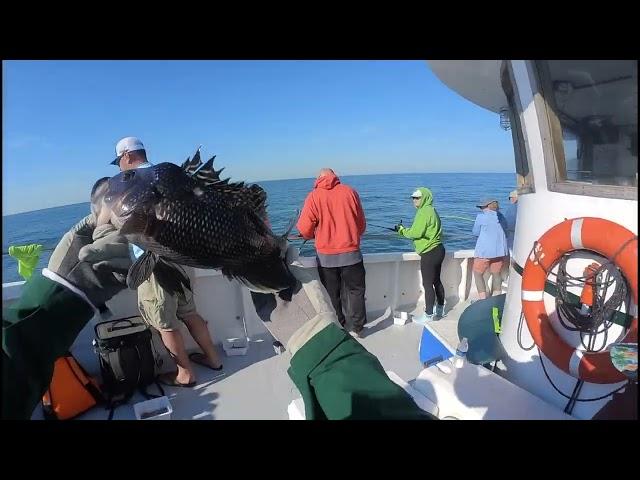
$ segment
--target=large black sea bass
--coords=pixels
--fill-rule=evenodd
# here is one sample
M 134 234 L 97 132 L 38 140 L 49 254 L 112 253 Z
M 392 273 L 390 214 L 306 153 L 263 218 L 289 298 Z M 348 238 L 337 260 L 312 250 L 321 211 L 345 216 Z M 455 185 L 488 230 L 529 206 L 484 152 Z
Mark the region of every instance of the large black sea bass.
M 282 236 L 275 236 L 267 224 L 266 211 L 266 192 L 258 185 L 247 185 L 219 179 L 220 172 L 213 169 L 213 157 L 203 166 L 199 151 L 181 166 L 170 163 L 161 163 L 151 167 L 125 171 L 109 179 L 107 188 L 101 196 L 102 208 L 107 209 L 110 222 L 132 243 L 144 249 L 145 253 L 134 264 L 129 271 L 127 282 L 130 288 L 137 288 L 165 260 L 184 265 L 200 268 L 219 268 L 228 278 L 236 278 L 253 291 L 262 292 L 278 292 L 294 285 L 295 281 L 284 260 L 287 246 L 286 233 Z

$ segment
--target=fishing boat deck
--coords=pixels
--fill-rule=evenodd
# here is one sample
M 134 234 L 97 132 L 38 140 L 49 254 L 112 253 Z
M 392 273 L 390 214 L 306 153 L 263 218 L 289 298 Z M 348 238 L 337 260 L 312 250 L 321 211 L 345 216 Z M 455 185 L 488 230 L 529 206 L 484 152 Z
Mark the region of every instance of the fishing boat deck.
M 198 384 L 194 388 L 163 387 L 173 409 L 171 419 L 182 420 L 263 419 L 282 420 L 288 419 L 287 406 L 300 395 L 287 373 L 289 358 L 288 354 L 277 355 L 272 346 L 273 338 L 268 332 L 252 336 L 246 356 L 224 356 L 224 374 L 197 365 Z M 410 322 L 405 325 L 394 325 L 391 312 L 386 312 L 368 322 L 364 338 L 359 340 L 367 350 L 376 355 L 386 371 L 392 371 L 408 382 L 416 377 L 423 368 L 418 357 L 418 349 L 423 326 Z M 454 349 L 457 341 L 456 327 L 458 318 L 469 302 L 465 301 L 455 305 L 442 320 L 431 322 L 432 326 Z M 117 408 L 112 419 L 123 420 L 135 420 L 133 404 L 146 400 L 137 392 L 130 402 Z M 99 369 L 93 352 L 74 348 L 73 353 L 91 374 L 98 374 Z M 99 420 L 108 418 L 108 411 L 98 407 L 81 416 L 79 420 Z M 39 407 L 34 413 L 33 419 L 43 418 Z M 150 386 L 149 393 L 155 393 L 156 386 Z M 415 313 L 422 311 L 420 305 Z
M 289 353 L 278 355 L 273 348 L 273 338 L 255 313 L 248 291 L 235 282 L 228 281 L 216 271 L 196 270 L 193 282 L 198 311 L 208 320 L 212 336 L 218 341 L 231 338 L 248 338 L 249 347 L 246 355 L 230 356 L 223 354 L 224 370 L 219 373 L 196 364 L 197 384 L 194 388 L 163 387 L 173 409 L 171 419 L 181 420 L 260 419 L 289 419 L 291 413 L 288 408 L 293 401 L 300 398 L 300 394 L 288 376 Z M 385 371 L 394 373 L 423 398 L 431 398 L 441 411 L 457 401 L 455 390 L 449 393 L 450 378 L 430 378 L 431 387 L 420 390 L 421 375 L 429 374 L 436 366 L 425 370 L 419 360 L 419 346 L 424 326 L 412 322 L 395 326 L 392 313 L 394 309 L 418 315 L 424 310 L 424 298 L 420 291 L 419 258 L 416 254 L 366 254 L 368 321 L 363 338 L 357 340 L 379 359 Z M 447 313 L 444 318 L 429 323 L 429 329 L 454 350 L 458 342 L 457 328 L 459 318 L 476 294 L 470 281 L 470 251 L 457 251 L 446 255 L 442 276 L 447 298 Z M 483 378 L 481 384 L 467 385 L 475 392 L 486 392 L 485 386 L 494 384 L 521 396 L 520 402 L 527 410 L 512 413 L 510 418 L 528 418 L 527 411 L 544 411 L 545 418 L 555 418 L 548 406 L 538 407 L 541 400 L 479 366 L 469 365 L 473 379 Z M 94 317 L 80 333 L 71 350 L 74 355 L 90 374 L 99 378 L 99 364 L 91 346 L 94 335 L 94 326 L 100 319 Z M 115 297 L 108 305 L 116 319 L 137 314 L 136 292 L 127 290 Z M 134 404 L 146 400 L 137 392 L 130 402 L 115 409 L 113 418 L 119 420 L 135 420 Z M 175 371 L 175 365 L 166 352 L 158 336 L 155 332 L 153 345 L 164 361 L 157 373 Z M 107 420 L 109 412 L 98 406 L 81 416 L 81 420 Z M 3 288 L 3 303 L 17 298 L 20 286 Z M 197 351 L 198 347 L 184 331 L 187 351 Z M 300 257 L 308 268 L 314 267 L 314 259 Z M 32 419 L 42 419 L 41 408 L 36 408 Z M 298 417 L 304 414 L 302 406 L 298 401 Z M 465 418 L 466 412 L 456 412 L 459 418 Z M 156 387 L 152 385 L 148 393 L 156 393 Z

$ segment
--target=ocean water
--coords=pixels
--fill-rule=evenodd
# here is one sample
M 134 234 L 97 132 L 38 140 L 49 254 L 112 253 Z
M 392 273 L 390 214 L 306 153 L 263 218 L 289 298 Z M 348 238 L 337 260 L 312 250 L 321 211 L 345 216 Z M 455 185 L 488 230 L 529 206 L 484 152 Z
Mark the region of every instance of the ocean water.
M 475 205 L 481 197 L 495 196 L 502 205 L 507 205 L 509 192 L 515 188 L 515 173 L 412 173 L 406 174 L 345 176 L 340 180 L 358 190 L 368 224 L 361 246 L 363 253 L 412 251 L 412 242 L 398 237 L 395 233 L 373 225 L 392 227 L 401 220 L 409 227 L 416 212 L 409 196 L 419 186 L 430 188 L 434 196 L 434 205 L 442 219 L 445 249 L 449 251 L 474 248 L 476 238 L 471 235 L 472 222 L 478 212 Z M 3 238 L 2 277 L 3 283 L 22 280 L 17 271 L 17 262 L 6 253 L 10 245 L 23 245 L 38 243 L 52 250 L 65 232 L 76 222 L 90 212 L 88 202 L 11 215 L 3 216 Z M 275 233 L 283 233 L 288 223 L 302 207 L 305 197 L 313 186 L 314 178 L 258 182 L 268 193 L 268 213 Z M 302 245 L 302 255 L 314 256 L 315 252 L 311 241 Z M 37 268 L 46 267 L 52 251 L 44 251 Z M 301 247 L 301 240 L 293 243 Z

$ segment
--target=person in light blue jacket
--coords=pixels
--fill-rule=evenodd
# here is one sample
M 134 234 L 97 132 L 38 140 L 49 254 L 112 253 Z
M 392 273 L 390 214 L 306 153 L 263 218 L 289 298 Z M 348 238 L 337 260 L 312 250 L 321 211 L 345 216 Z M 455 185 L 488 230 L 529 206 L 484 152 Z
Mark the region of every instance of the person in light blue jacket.
M 479 298 L 483 299 L 487 298 L 487 288 L 484 275 L 488 269 L 493 277 L 492 284 L 493 295 L 501 294 L 502 277 L 501 272 L 509 253 L 505 231 L 507 227 L 505 218 L 498 210 L 498 201 L 493 198 L 484 198 L 476 206 L 482 210 L 477 216 L 473 227 L 472 234 L 478 236 L 474 252 L 473 271 Z

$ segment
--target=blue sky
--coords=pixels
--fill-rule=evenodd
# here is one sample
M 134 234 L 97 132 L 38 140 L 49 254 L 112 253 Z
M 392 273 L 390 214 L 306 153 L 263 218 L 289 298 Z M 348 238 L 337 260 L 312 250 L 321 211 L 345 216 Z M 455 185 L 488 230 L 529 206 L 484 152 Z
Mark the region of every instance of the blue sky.
M 144 142 L 151 161 L 181 163 L 202 143 L 204 156 L 217 155 L 216 164 L 234 179 L 251 181 L 313 177 L 322 166 L 332 167 L 339 175 L 418 172 L 514 172 L 511 134 L 500 129 L 498 115 L 469 103 L 441 83 L 424 61 L 3 61 L 3 215 L 18 212 L 87 201 L 91 187 L 97 178 L 118 173 L 108 162 L 114 158 L 114 145 L 122 136 L 138 136 Z

